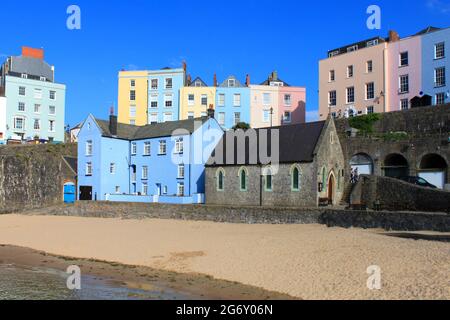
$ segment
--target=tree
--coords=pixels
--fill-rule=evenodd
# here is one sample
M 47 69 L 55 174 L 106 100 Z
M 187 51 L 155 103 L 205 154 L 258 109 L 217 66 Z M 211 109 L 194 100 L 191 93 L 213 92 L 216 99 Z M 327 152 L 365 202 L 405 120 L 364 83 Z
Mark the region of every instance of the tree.
M 239 130 L 237 129 L 247 130 L 251 128 L 249 124 L 244 122 L 240 122 L 236 124 L 233 128 L 233 130 Z

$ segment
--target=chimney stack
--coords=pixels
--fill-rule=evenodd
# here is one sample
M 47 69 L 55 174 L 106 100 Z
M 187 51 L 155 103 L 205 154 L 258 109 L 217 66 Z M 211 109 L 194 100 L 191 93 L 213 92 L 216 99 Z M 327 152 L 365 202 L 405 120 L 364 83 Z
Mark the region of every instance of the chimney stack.
M 278 75 L 277 71 L 273 71 L 271 76 L 271 80 L 273 81 L 277 81 L 278 79 Z
M 109 130 L 111 135 L 116 136 L 117 136 L 117 132 L 118 122 L 117 116 L 114 115 L 114 107 L 111 107 L 110 111 L 109 126 Z
M 214 118 L 215 114 L 215 110 L 214 109 L 213 104 L 210 104 L 208 110 L 208 112 L 207 113 L 209 118 Z
M 37 49 L 29 47 L 23 46 L 22 49 L 22 56 L 27 57 L 43 60 L 44 58 L 44 50 L 42 49 Z
M 394 30 L 390 30 L 389 33 L 389 42 L 396 42 L 400 40 L 400 37 L 398 33 Z
M 190 74 L 187 76 L 187 85 L 190 86 L 192 82 L 192 78 Z
M 186 61 L 182 61 L 184 62 L 182 63 L 184 72 L 188 71 L 187 70 L 187 65 Z
M 217 79 L 217 75 L 215 74 L 214 73 L 213 86 L 216 87 L 218 86 Z
M 248 73 L 246 76 L 246 83 L 245 83 L 248 88 L 250 85 L 250 76 Z

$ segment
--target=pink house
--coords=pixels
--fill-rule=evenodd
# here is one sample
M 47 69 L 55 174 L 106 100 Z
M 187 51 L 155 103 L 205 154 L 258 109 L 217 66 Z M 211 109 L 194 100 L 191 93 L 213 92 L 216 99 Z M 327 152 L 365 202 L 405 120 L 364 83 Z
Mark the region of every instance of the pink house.
M 422 87 L 422 59 L 421 40 L 420 36 L 414 36 L 401 39 L 397 36 L 392 39 L 388 44 L 386 64 L 386 87 L 387 91 L 386 100 L 386 112 L 402 110 L 410 108 L 410 100 L 417 96 L 421 96 Z
M 291 124 L 305 123 L 306 111 L 306 88 L 302 87 L 296 87 L 284 86 L 279 88 L 279 117 L 281 120 L 281 124 Z

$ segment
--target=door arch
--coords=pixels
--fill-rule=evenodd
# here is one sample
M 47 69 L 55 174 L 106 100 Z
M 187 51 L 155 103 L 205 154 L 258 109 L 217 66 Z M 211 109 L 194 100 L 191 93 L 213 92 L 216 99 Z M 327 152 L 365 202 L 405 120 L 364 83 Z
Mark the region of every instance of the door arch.
M 384 161 L 383 172 L 384 170 L 384 176 L 389 177 L 396 178 L 409 176 L 409 165 L 407 160 L 403 155 L 394 153 L 396 154 L 391 154 L 387 155 Z
M 335 184 L 336 180 L 333 172 L 331 172 L 328 179 L 327 190 L 327 196 L 329 200 L 330 204 L 334 205 L 335 195 Z
M 442 156 L 438 154 L 427 154 L 422 157 L 419 167 L 419 173 L 418 175 L 426 180 L 430 183 L 441 189 L 443 189 L 446 183 L 446 179 L 448 167 L 446 160 Z

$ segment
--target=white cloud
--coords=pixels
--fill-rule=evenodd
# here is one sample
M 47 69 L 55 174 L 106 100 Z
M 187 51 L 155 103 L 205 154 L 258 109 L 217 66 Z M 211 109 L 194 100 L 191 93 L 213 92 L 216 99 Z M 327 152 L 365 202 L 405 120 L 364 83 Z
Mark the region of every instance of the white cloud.
M 446 0 L 427 0 L 427 7 L 432 10 L 435 11 L 439 12 L 443 14 L 450 14 L 450 1 Z
M 314 122 L 319 120 L 319 115 L 317 110 L 315 111 L 306 111 L 306 122 Z

